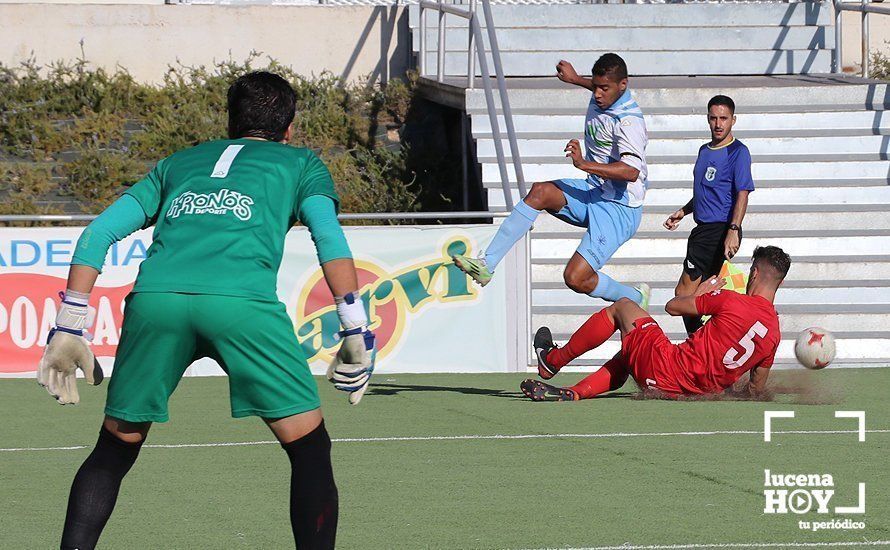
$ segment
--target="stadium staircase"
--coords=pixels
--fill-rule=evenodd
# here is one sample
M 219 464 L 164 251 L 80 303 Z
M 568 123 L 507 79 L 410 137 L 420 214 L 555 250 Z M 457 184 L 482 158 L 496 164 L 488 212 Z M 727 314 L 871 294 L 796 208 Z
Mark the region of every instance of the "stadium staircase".
M 828 5 L 810 4 L 703 5 L 493 6 L 525 178 L 528 183 L 563 177 L 584 177 L 562 155 L 567 140 L 581 138 L 589 92 L 560 83 L 552 76 L 554 63 L 564 57 L 586 73 L 601 51 L 615 50 L 625 55 L 633 75 L 665 75 L 631 77 L 631 87 L 646 116 L 650 139 L 648 153 L 650 187 L 639 232 L 603 269 L 615 279 L 631 283 L 646 282 L 653 286 L 653 315 L 674 341 L 686 337 L 681 320 L 664 315 L 663 305 L 672 297 L 693 220 L 687 218 L 676 232 L 662 229 L 664 218 L 691 198 L 691 169 L 699 146 L 710 137 L 704 116 L 707 99 L 721 92 L 733 96 L 738 107 L 735 135 L 750 147 L 757 191 L 752 194 L 744 226 L 744 242 L 735 262 L 746 268 L 755 245 L 775 244 L 792 254 L 793 267 L 777 301 L 784 336 L 776 364 L 793 364 L 793 340 L 801 329 L 817 325 L 832 331 L 838 340 L 838 365 L 890 365 L 890 128 L 890 91 L 885 83 L 829 74 L 833 33 Z M 547 324 L 560 343 L 604 303 L 566 289 L 562 279 L 563 267 L 575 249 L 582 232 L 546 215 L 540 217 L 531 235 L 531 329 Z M 505 204 L 485 101 L 479 86 L 468 90 L 459 74 L 466 69 L 466 30 L 449 27 L 445 82 L 422 79 L 429 98 L 464 109 L 469 118 L 490 211 L 503 211 Z M 617 339 L 583 357 L 580 365 L 599 365 L 620 347 Z M 435 23 L 431 19 L 429 40 L 435 41 Z M 756 76 L 701 76 L 710 74 L 752 74 Z M 739 27 L 715 31 L 719 23 Z M 716 48 L 719 36 L 725 38 L 722 50 Z M 427 60 L 435 74 L 435 55 Z M 579 49 L 589 44 L 598 46 L 595 51 Z M 672 51 L 642 51 L 649 46 Z M 720 21 L 719 9 L 730 9 Z M 417 14 L 411 21 L 417 35 Z M 510 178 L 517 179 L 508 161 Z

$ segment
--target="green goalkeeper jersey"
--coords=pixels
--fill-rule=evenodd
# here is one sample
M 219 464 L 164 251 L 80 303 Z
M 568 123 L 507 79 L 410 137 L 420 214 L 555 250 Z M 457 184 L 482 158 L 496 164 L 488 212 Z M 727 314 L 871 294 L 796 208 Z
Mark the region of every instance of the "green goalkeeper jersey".
M 126 191 L 140 203 L 148 218 L 144 227 L 154 225 L 153 240 L 141 265 L 133 292 L 171 292 L 233 296 L 277 301 L 276 282 L 286 234 L 297 220 L 302 202 L 312 195 L 324 195 L 338 202 L 330 174 L 323 162 L 310 150 L 274 142 L 242 139 L 208 142 L 176 153 L 159 162 L 149 174 Z

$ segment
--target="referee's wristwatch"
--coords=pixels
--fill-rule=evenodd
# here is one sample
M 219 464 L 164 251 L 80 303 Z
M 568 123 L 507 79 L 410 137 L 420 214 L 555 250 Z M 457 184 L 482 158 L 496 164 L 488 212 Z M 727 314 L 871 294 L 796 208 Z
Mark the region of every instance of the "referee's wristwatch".
M 742 227 L 737 224 L 732 223 L 731 225 L 730 223 L 728 229 L 730 230 L 739 231 L 740 233 Z

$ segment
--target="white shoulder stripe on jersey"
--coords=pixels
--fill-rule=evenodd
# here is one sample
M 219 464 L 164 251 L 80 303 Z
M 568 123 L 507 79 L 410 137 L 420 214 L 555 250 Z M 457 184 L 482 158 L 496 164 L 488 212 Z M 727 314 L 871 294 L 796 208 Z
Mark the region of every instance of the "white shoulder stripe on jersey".
M 229 145 L 220 156 L 215 165 L 210 177 L 215 178 L 226 178 L 230 168 L 235 158 L 244 146 L 242 143 L 238 145 Z

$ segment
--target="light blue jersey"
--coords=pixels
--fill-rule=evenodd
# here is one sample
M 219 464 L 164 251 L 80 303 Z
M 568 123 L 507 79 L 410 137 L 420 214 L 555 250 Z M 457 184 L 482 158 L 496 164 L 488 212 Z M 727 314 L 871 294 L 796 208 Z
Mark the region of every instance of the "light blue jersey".
M 643 113 L 628 89 L 607 110 L 600 109 L 592 95 L 586 116 L 585 133 L 586 160 L 604 164 L 620 161 L 640 171 L 636 181 L 609 180 L 593 175 L 588 176 L 587 181 L 591 186 L 601 189 L 603 199 L 616 202 L 631 207 L 642 206 L 648 185 L 648 172 L 645 154 L 648 138 Z

